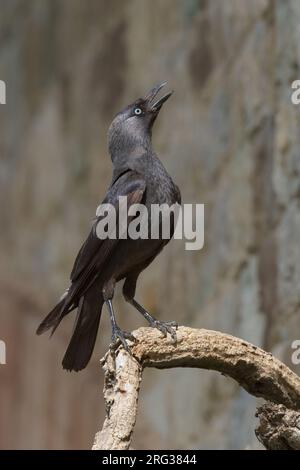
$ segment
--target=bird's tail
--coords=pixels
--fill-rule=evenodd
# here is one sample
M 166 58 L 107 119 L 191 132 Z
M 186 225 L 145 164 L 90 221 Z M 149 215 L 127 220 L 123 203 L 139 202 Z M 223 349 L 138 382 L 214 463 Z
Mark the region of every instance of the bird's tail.
M 41 323 L 37 329 L 36 334 L 40 335 L 41 334 L 42 334 L 51 328 L 52 328 L 52 335 L 55 330 L 66 313 L 68 313 L 68 309 L 66 312 L 65 305 L 65 299 L 61 299 L 58 303 L 53 309 L 46 317 Z
M 97 336 L 103 303 L 103 299 L 99 293 L 100 290 L 98 285 L 96 286 L 92 286 L 81 299 L 79 304 L 77 317 L 72 337 L 62 362 L 63 368 L 70 371 L 78 371 L 84 369 L 88 363 L 92 354 Z

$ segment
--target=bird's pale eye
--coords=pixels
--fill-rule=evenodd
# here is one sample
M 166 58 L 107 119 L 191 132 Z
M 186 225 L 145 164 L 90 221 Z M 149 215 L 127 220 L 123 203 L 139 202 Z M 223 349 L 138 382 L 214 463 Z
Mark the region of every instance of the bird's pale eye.
M 135 108 L 134 113 L 137 115 L 141 115 L 142 113 L 142 112 L 141 108 Z

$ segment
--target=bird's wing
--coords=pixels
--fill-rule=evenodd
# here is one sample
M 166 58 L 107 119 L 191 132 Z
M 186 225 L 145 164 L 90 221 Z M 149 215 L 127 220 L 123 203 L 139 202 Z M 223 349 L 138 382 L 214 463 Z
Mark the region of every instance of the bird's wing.
M 92 283 L 99 274 L 104 263 L 113 250 L 119 242 L 118 235 L 116 239 L 108 238 L 102 239 L 98 238 L 96 231 L 97 224 L 102 217 L 98 217 L 95 221 L 91 230 L 86 240 L 80 250 L 75 261 L 71 274 L 71 285 L 66 299 L 68 303 L 76 297 L 81 296 Z M 111 186 L 103 202 L 113 205 L 115 209 L 117 218 L 119 213 L 119 196 L 127 196 L 127 205 L 128 210 L 132 204 L 141 203 L 146 189 L 146 183 L 144 177 L 137 172 L 129 170 L 121 175 Z

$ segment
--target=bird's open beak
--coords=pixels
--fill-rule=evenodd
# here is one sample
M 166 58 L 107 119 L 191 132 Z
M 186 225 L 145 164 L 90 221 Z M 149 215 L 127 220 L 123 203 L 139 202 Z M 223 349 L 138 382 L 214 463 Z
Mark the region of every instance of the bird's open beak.
M 157 96 L 159 92 L 167 83 L 168 82 L 162 82 L 151 89 L 149 93 L 146 95 L 145 100 L 148 104 L 150 110 L 155 113 L 159 112 L 162 106 L 168 99 L 173 93 L 173 90 L 167 93 L 157 100 L 155 102 L 155 99 Z

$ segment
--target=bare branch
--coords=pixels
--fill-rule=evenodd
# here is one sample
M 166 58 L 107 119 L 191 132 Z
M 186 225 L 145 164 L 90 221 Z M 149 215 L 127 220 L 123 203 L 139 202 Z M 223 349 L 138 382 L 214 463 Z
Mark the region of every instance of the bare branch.
M 266 403 L 257 410 L 256 416 L 260 419 L 260 423 L 255 432 L 257 437 L 267 450 L 300 450 L 300 412 L 287 409 L 284 405 L 280 405 L 271 403 Z
M 136 419 L 139 389 L 142 375 L 142 366 L 122 348 L 117 351 L 115 356 L 109 352 L 102 360 L 103 368 L 105 373 L 104 396 L 106 407 L 106 418 L 102 430 L 96 434 L 93 449 L 120 450 L 125 450 L 129 448 Z
M 291 409 L 300 410 L 300 378 L 286 366 L 269 353 L 241 339 L 215 331 L 180 327 L 177 333 L 178 340 L 176 344 L 172 343 L 171 339 L 162 337 L 161 333 L 151 328 L 141 328 L 133 332 L 138 342 L 132 346 L 133 358 L 122 348 L 116 351 L 115 356 L 109 351 L 102 361 L 105 372 L 104 394 L 107 414 L 102 430 L 96 435 L 93 449 L 128 449 L 136 419 L 139 388 L 143 369 L 147 367 L 165 368 L 182 367 L 194 367 L 219 371 L 235 380 L 252 395 L 277 403 L 282 404 Z

